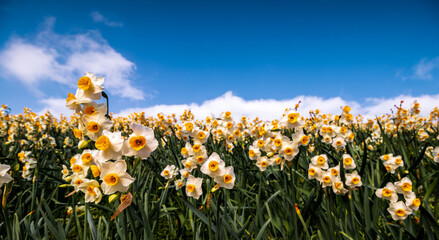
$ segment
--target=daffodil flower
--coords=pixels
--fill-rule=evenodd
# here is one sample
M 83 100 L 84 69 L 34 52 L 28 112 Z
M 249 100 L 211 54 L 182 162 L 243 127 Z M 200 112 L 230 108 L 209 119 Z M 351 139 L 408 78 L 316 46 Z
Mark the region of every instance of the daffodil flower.
M 203 178 L 196 178 L 191 175 L 190 175 L 187 180 L 186 183 L 186 195 L 194 198 L 197 199 L 203 194 L 201 186 L 202 184 Z
M 151 128 L 145 127 L 139 124 L 135 123 L 131 123 L 130 128 L 134 131 L 125 142 L 122 148 L 122 153 L 127 156 L 135 156 L 140 157 L 144 159 L 148 158 L 153 151 L 158 147 L 158 142 L 154 136 L 154 132 Z
M 395 220 L 403 220 L 407 218 L 407 216 L 411 214 L 412 212 L 412 210 L 406 206 L 406 204 L 402 201 L 398 201 L 396 202 L 391 202 L 389 208 L 387 208 L 388 211 L 391 215 L 394 221 Z
M 100 180 L 102 180 L 101 188 L 102 188 L 104 194 L 108 195 L 112 194 L 116 192 L 126 192 L 128 189 L 131 183 L 133 183 L 135 179 L 130 176 L 126 171 L 127 169 L 126 162 L 123 160 L 119 160 L 115 162 L 107 162 L 103 163 L 101 167 L 101 171 Z

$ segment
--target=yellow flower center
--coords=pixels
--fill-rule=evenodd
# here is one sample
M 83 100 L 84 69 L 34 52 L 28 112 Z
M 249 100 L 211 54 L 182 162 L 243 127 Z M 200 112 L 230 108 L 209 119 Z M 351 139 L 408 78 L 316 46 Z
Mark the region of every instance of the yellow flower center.
M 145 137 L 141 136 L 133 136 L 129 138 L 129 143 L 131 147 L 132 148 L 137 151 L 138 151 L 145 147 L 146 143 L 146 141 Z
M 170 174 L 169 170 L 164 170 L 163 174 L 166 176 L 170 175 Z M 190 163 L 189 162 L 189 164 L 190 164 Z
M 249 152 L 249 156 L 253 157 L 254 155 L 255 157 L 255 151 L 252 149 L 250 149 Z
M 390 165 L 386 165 L 385 167 L 387 171 L 390 171 L 391 170 L 391 166 Z
M 397 209 L 395 212 L 397 215 L 401 217 L 405 215 L 405 211 L 402 209 Z
M 390 159 L 390 156 L 386 154 L 386 155 L 383 156 L 383 160 L 386 161 Z
M 276 139 L 274 140 L 274 144 L 276 147 L 280 147 L 282 144 L 282 143 L 281 139 Z
M 85 76 L 81 77 L 78 81 L 78 88 L 83 89 L 81 90 L 85 90 L 84 91 L 89 89 L 91 85 L 91 80 L 88 76 Z
M 95 146 L 97 149 L 105 151 L 106 150 L 110 147 L 111 144 L 109 138 L 107 136 L 103 135 L 101 136 L 96 140 L 95 145 Z
M 183 185 L 183 182 L 178 182 L 178 184 L 177 184 L 180 189 Z
M 262 161 L 261 164 L 261 166 L 265 168 L 266 166 L 267 168 L 267 162 L 266 161 Z
M 280 164 L 282 159 L 279 157 L 277 158 L 276 158 L 275 162 L 278 164 Z
M 75 185 L 78 185 L 82 184 L 82 180 L 80 179 L 78 179 L 75 181 Z
M 232 122 L 228 122 L 226 125 L 226 127 L 230 129 L 231 128 L 233 127 L 233 123 Z
M 390 197 L 392 194 L 392 190 L 385 188 L 382 190 L 382 195 L 385 197 Z
M 310 139 L 309 136 L 305 136 L 307 135 L 303 136 L 302 136 L 300 141 L 302 141 L 300 142 L 304 145 L 308 144 Z
M 195 191 L 195 185 L 193 184 L 188 184 L 186 187 L 187 191 L 192 193 L 193 192 Z
M 189 161 L 188 160 L 185 164 L 186 169 L 187 168 L 191 168 L 191 162 Z
M 340 128 L 340 132 L 344 134 L 345 133 L 346 133 L 348 129 L 346 128 L 348 127 L 343 126 Z
M 350 166 L 352 164 L 353 160 L 352 158 L 348 157 L 347 158 L 346 157 L 344 161 L 345 165 Z
M 89 132 L 96 133 L 100 130 L 100 127 L 98 123 L 94 121 L 89 121 L 91 122 L 88 122 L 86 127 Z
M 93 186 L 89 186 L 87 187 L 87 191 L 90 195 L 94 195 L 92 196 L 96 195 L 95 190 L 94 192 L 95 187 Z
M 224 175 L 224 179 L 223 177 L 225 183 L 227 184 L 231 182 L 233 179 L 231 175 L 229 174 Z
M 293 149 L 291 147 L 287 147 L 287 149 L 286 147 L 284 151 L 285 153 L 285 154 L 289 155 L 293 154 Z
M 212 161 L 211 160 L 209 164 L 208 167 L 209 165 L 209 170 L 212 171 L 216 171 L 218 169 L 219 165 L 219 163 L 217 161 L 213 160 Z
M 326 161 L 326 160 L 323 156 L 319 156 L 317 159 L 317 163 L 320 165 L 323 165 Z
M 196 144 L 193 146 L 193 151 L 195 152 L 199 152 L 201 147 L 200 145 Z
M 259 147 L 263 147 L 265 143 L 264 142 L 262 139 L 259 139 L 257 142 L 257 146 Z
M 335 186 L 337 189 L 341 189 L 342 187 L 342 183 L 341 182 L 337 182 L 336 184 L 335 182 Z
M 84 109 L 84 113 L 87 115 L 91 115 L 95 113 L 96 111 L 95 107 L 91 105 L 89 106 L 88 106 Z
M 289 123 L 293 124 L 296 123 L 299 117 L 299 114 L 297 113 L 291 113 L 288 115 L 288 119 Z
M 353 177 L 352 180 L 352 181 L 354 184 L 358 184 L 360 181 L 361 180 L 357 177 Z
M 395 158 L 395 163 L 400 164 L 402 161 L 402 159 L 398 158 L 396 160 Z
M 313 176 L 317 173 L 316 172 L 314 168 L 310 168 L 308 171 L 309 175 Z
M 197 137 L 200 139 L 204 139 L 206 137 L 205 133 L 201 131 L 202 132 L 199 132 L 197 133 Z
M 421 203 L 420 199 L 416 198 L 415 198 L 412 203 L 413 203 L 414 206 L 418 207 L 422 204 Z
M 324 182 L 327 183 L 331 182 L 331 177 L 327 176 L 324 176 L 323 179 Z
M 68 95 L 66 100 L 67 104 L 68 102 L 76 99 L 75 95 L 71 93 L 68 93 Z
M 225 113 L 225 117 L 228 118 L 230 118 L 231 114 L 231 112 L 230 111 L 226 111 Z
M 337 146 L 341 146 L 342 145 L 342 141 L 341 140 L 337 140 L 336 143 Z
M 191 173 L 187 172 L 184 174 L 184 177 L 188 178 L 190 174 Z
M 82 171 L 82 166 L 77 164 L 75 164 L 72 168 L 73 172 L 77 173 L 81 171 Z
M 194 126 L 193 127 L 193 123 L 189 122 L 187 122 L 186 124 L 185 122 L 185 127 L 187 131 L 191 132 L 192 131 Z
M 89 153 L 84 153 L 81 157 L 81 159 L 84 164 L 88 164 L 92 159 L 92 155 Z
M 204 161 L 204 157 L 202 156 L 197 156 L 197 158 L 196 159 L 199 164 L 203 163 Z
M 113 173 L 108 173 L 110 174 L 105 175 L 104 180 L 109 186 L 113 186 L 117 184 L 119 180 L 119 176 L 117 174 Z
M 338 170 L 335 169 L 331 169 L 331 175 L 336 176 L 338 175 Z
M 403 183 L 402 188 L 403 190 L 407 192 L 412 190 L 412 185 L 410 183 L 406 182 L 407 183 Z
M 188 150 L 184 147 L 181 149 L 181 154 L 184 155 L 188 154 Z

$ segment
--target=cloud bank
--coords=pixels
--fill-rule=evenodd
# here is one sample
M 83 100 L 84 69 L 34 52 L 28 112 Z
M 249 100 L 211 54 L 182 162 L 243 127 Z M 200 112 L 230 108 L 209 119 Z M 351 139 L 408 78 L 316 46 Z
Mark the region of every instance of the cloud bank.
M 38 33 L 35 38 L 25 38 L 17 36 L 11 38 L 0 52 L 0 69 L 9 76 L 25 84 L 31 89 L 44 93 L 39 87 L 39 84 L 43 82 L 55 82 L 66 85 L 71 85 L 75 82 L 71 79 L 76 79 L 87 71 L 106 77 L 105 85 L 110 93 L 119 95 L 119 96 L 136 100 L 143 100 L 145 96 L 144 92 L 133 86 L 132 81 L 132 74 L 136 67 L 134 63 L 128 60 L 110 46 L 102 37 L 98 31 L 91 31 L 70 35 L 57 34 L 53 30 L 55 18 L 48 18 L 43 26 L 43 30 Z
M 119 112 L 117 115 L 122 116 L 126 116 L 134 112 L 144 112 L 148 116 L 154 116 L 158 113 L 170 114 L 174 113 L 178 115 L 182 114 L 185 109 L 190 109 L 197 119 L 203 119 L 213 113 L 217 118 L 223 111 L 232 111 L 232 116 L 239 117 L 243 115 L 251 118 L 258 117 L 264 120 L 280 119 L 285 109 L 294 107 L 301 100 L 299 111 L 303 115 L 308 116 L 309 111 L 317 109 L 324 113 L 341 114 L 341 106 L 350 106 L 354 115 L 360 114 L 367 118 L 373 118 L 387 113 L 391 113 L 391 109 L 395 109 L 394 105 L 399 105 L 401 100 L 405 101 L 403 105 L 408 108 L 415 100 L 421 104 L 421 114 L 428 115 L 433 108 L 439 104 L 439 95 L 422 95 L 417 97 L 404 95 L 391 98 L 370 98 L 363 102 L 352 101 L 348 101 L 339 97 L 329 98 L 325 98 L 313 96 L 298 96 L 291 99 L 278 100 L 274 99 L 267 99 L 247 100 L 235 95 L 230 90 L 223 95 L 213 99 L 207 100 L 199 104 L 195 103 L 174 105 L 157 105 L 145 108 L 128 108 Z

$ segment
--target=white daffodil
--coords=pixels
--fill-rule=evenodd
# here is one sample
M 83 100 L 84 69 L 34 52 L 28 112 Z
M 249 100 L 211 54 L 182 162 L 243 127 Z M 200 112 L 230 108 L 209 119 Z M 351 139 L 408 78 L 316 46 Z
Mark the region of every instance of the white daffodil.
M 5 164 L 0 164 L 0 187 L 4 185 L 3 184 L 10 182 L 12 179 L 12 178 L 7 172 L 10 168 L 10 166 Z
M 92 115 L 86 115 L 82 118 L 84 122 L 86 133 L 87 136 L 94 141 L 96 141 L 98 137 L 102 135 L 103 130 L 110 130 L 112 126 L 112 121 L 106 118 L 104 114 L 96 114 Z
M 407 218 L 407 216 L 411 214 L 412 213 L 412 209 L 408 208 L 404 202 L 402 201 L 399 201 L 395 202 L 391 202 L 389 208 L 387 208 L 388 211 L 391 215 L 394 220 L 403 220 Z
M 92 100 L 84 95 L 84 92 L 79 89 L 77 89 L 76 94 L 68 93 L 68 95 L 66 100 L 66 104 L 65 106 L 69 109 L 75 111 L 75 113 L 78 113 L 82 111 L 81 103 L 82 104 L 92 102 Z
M 289 128 L 287 129 L 297 128 L 301 127 L 304 123 L 304 122 L 301 118 L 300 114 L 298 113 L 293 109 L 288 109 L 284 115 L 284 117 L 280 120 L 279 125 L 282 127 Z
M 83 113 L 86 115 L 93 115 L 98 114 L 105 115 L 107 111 L 107 107 L 105 103 L 103 103 L 99 104 L 93 101 L 92 102 L 86 103 L 83 104 Z
M 102 85 L 104 82 L 104 78 L 89 72 L 86 72 L 85 75 L 78 80 L 78 88 L 81 93 L 87 98 L 94 100 L 98 100 L 101 98 L 103 89 Z
M 343 149 L 346 145 L 346 143 L 343 137 L 339 136 L 341 137 L 335 137 L 332 141 L 332 146 L 337 150 Z
M 183 180 L 184 179 L 179 179 L 175 181 L 174 181 L 176 188 L 176 190 L 178 190 L 182 188 L 185 184 Z
M 361 178 L 358 174 L 357 171 L 353 171 L 355 172 L 348 174 L 350 173 L 345 174 L 346 181 L 345 179 L 345 184 L 351 188 L 359 187 L 363 185 L 362 184 Z
M 193 169 L 197 168 L 197 161 L 194 157 L 190 157 L 186 159 L 184 159 L 181 161 L 183 165 L 188 171 L 192 171 Z M 204 162 L 204 157 L 202 161 Z
M 201 145 L 205 143 L 209 137 L 210 133 L 209 131 L 205 131 L 198 129 L 196 129 L 193 133 L 193 138 L 194 144 L 199 144 Z
M 79 190 L 85 193 L 85 202 L 93 202 L 96 204 L 97 204 L 101 201 L 102 197 L 102 194 L 99 188 L 99 183 L 95 180 L 84 180 L 79 186 Z
M 404 178 L 397 182 L 395 182 L 395 185 L 397 193 L 403 194 L 405 195 L 410 193 L 411 191 L 412 193 L 412 188 L 413 188 L 411 180 L 407 177 L 404 177 Z
M 64 179 L 64 180 L 68 177 L 70 172 L 69 171 L 67 167 L 68 166 L 62 165 L 63 168 L 61 172 L 62 172 L 63 176 L 62 174 L 62 179 Z
M 309 164 L 308 173 L 308 178 L 311 179 L 316 179 L 320 181 L 320 180 L 322 177 L 322 170 L 319 165 L 315 165 L 312 163 Z
M 279 155 L 283 157 L 285 160 L 290 161 L 299 153 L 298 144 L 298 143 L 291 141 L 285 141 L 282 143 L 282 147 L 279 152 Z
M 248 151 L 249 157 L 252 160 L 256 160 L 261 154 L 261 153 L 259 148 L 252 145 L 250 145 L 249 148 L 249 153 Z
M 343 181 L 342 183 L 341 179 L 338 178 L 333 181 L 333 183 L 332 188 L 334 193 L 339 195 L 343 195 L 347 193 L 348 191 L 345 187 L 344 189 Z
M 311 163 L 317 166 L 318 166 L 323 169 L 328 169 L 329 166 L 327 162 L 327 158 L 326 154 L 320 154 L 322 155 L 317 155 L 311 158 Z
M 336 179 L 331 173 L 330 171 L 322 171 L 321 178 L 319 179 L 321 184 L 323 188 L 327 187 L 332 186 Z
M 383 188 L 377 189 L 375 193 L 377 197 L 381 198 L 386 199 L 392 202 L 396 202 L 398 199 L 398 197 L 394 184 L 390 182 L 386 184 L 387 185 Z
M 75 191 L 79 191 L 79 186 L 87 179 L 83 176 L 85 175 L 75 173 L 71 175 L 71 182 L 70 184 L 74 187 Z
M 196 178 L 191 175 L 190 175 L 186 183 L 186 195 L 189 196 L 190 196 L 198 200 L 202 193 L 202 189 L 201 187 L 203 179 L 204 178 Z
M 343 154 L 343 165 L 344 169 L 355 169 L 356 167 L 356 165 L 351 155 L 347 154 Z
M 107 162 L 103 163 L 101 167 L 101 171 L 100 180 L 103 180 L 101 187 L 104 194 L 108 195 L 112 194 L 116 192 L 126 192 L 128 189 L 131 183 L 133 183 L 135 179 L 130 176 L 126 171 L 127 169 L 126 162 L 122 160 L 119 160 L 115 162 Z
M 145 127 L 139 124 L 135 123 L 131 123 L 130 128 L 134 131 L 125 142 L 122 148 L 122 154 L 129 156 L 136 156 L 145 159 L 149 157 L 151 153 L 158 147 L 158 141 L 155 139 L 154 132 L 151 128 Z
M 265 171 L 267 167 L 272 165 L 273 163 L 273 161 L 272 160 L 267 158 L 268 157 L 262 156 L 264 157 L 258 157 L 257 160 L 256 165 L 260 170 L 261 171 Z
M 231 189 L 234 187 L 235 179 L 234 169 L 233 166 L 229 166 L 225 168 L 224 175 L 220 176 L 216 176 L 214 179 L 215 182 L 221 186 L 219 187 L 223 187 L 227 189 Z
M 208 175 L 213 178 L 216 178 L 214 177 L 218 176 L 224 175 L 225 166 L 225 162 L 221 159 L 220 159 L 219 155 L 215 152 L 210 155 L 210 156 L 204 163 L 201 168 L 201 172 L 202 172 L 207 175 Z
M 99 161 L 104 162 L 111 159 L 116 160 L 120 158 L 122 154 L 121 150 L 123 146 L 124 140 L 122 136 L 121 137 L 121 132 L 112 132 L 107 130 L 103 130 L 103 135 L 97 138 L 96 142 L 95 143 L 95 147 L 99 150 L 97 157 Z
M 420 199 L 415 196 L 417 195 L 413 192 L 411 192 L 407 194 L 404 194 L 405 201 L 407 206 L 408 207 L 413 210 L 415 211 L 418 210 L 421 203 Z
M 170 179 L 174 177 L 178 172 L 178 170 L 175 165 L 167 165 L 163 170 L 160 175 L 166 179 Z

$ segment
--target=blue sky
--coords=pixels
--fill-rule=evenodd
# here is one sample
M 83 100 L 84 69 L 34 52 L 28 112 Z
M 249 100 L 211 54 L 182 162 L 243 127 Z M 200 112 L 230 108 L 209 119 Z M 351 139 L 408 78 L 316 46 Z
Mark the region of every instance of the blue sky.
M 0 102 L 9 105 L 16 114 L 28 106 L 38 113 L 47 109 L 60 113 L 67 92 L 74 92 L 77 80 L 86 70 L 106 77 L 105 85 L 110 96 L 111 111 L 116 113 L 136 110 L 157 111 L 178 111 L 185 107 L 193 108 L 207 106 L 205 101 L 232 107 L 233 99 L 262 105 L 261 101 L 275 100 L 269 104 L 287 103 L 291 100 L 314 101 L 312 106 L 349 103 L 360 108 L 372 107 L 386 101 L 396 104 L 403 98 L 413 98 L 422 101 L 439 100 L 439 3 L 435 1 L 285 1 L 142 1 L 126 3 L 119 1 L 28 1 L 3 0 L 0 4 L 0 62 L 1 76 Z M 338 106 L 327 106 L 329 112 Z M 245 113 L 245 108 L 235 111 Z

